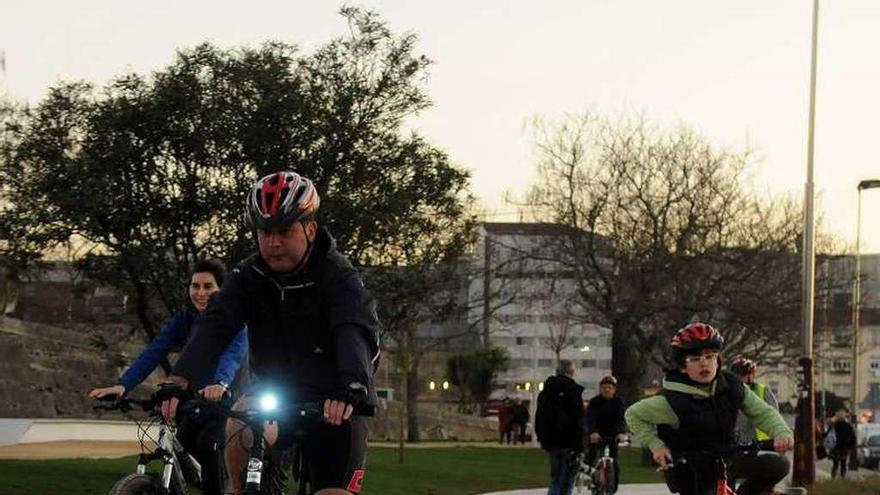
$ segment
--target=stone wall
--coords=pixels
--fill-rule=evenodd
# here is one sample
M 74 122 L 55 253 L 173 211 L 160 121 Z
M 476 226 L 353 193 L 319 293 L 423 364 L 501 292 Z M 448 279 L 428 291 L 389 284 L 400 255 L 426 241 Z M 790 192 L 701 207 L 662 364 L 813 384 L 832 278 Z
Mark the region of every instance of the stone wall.
M 448 440 L 471 441 L 497 440 L 497 418 L 466 415 L 457 413 L 455 405 L 436 403 L 427 403 L 421 402 L 418 407 L 421 435 L 422 441 L 435 441 Z M 397 401 L 383 401 L 375 417 L 370 420 L 370 439 L 374 441 L 396 441 L 399 437 L 400 413 L 401 403 Z
M 15 289 L 15 302 L 6 316 L 0 315 L 0 397 L 7 398 L 0 403 L 0 418 L 90 418 L 121 419 L 118 413 L 96 413 L 92 408 L 94 402 L 85 395 L 94 387 L 111 385 L 146 344 L 126 297 L 117 291 L 86 282 L 76 286 L 56 276 L 45 280 L 19 284 Z M 482 440 L 495 438 L 497 429 L 495 418 L 483 418 L 456 413 L 454 405 L 435 402 L 421 402 L 418 407 L 423 440 Z M 375 418 L 371 419 L 371 440 L 394 440 L 398 439 L 400 402 L 389 401 L 383 403 Z M 441 355 L 427 369 L 424 381 L 438 377 L 446 358 Z M 165 376 L 159 369 L 141 386 L 148 391 Z M 430 391 L 424 390 L 429 399 L 435 399 Z M 148 393 L 136 391 L 136 396 Z
M 23 418 L 91 417 L 91 402 L 86 396 L 89 390 L 97 384 L 107 383 L 112 384 L 119 370 L 125 363 L 125 354 L 116 350 L 104 349 L 96 345 L 89 335 L 52 326 L 0 316 L 0 347 L 2 354 L 0 361 L 0 395 L 6 399 L 0 403 L 0 417 Z

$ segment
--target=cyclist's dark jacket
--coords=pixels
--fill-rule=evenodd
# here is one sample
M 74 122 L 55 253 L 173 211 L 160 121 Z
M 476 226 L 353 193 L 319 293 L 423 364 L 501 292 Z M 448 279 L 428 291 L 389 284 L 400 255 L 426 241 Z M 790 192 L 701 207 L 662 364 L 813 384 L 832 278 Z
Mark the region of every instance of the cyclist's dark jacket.
M 661 392 L 666 398 L 679 420 L 679 427 L 675 429 L 668 425 L 659 425 L 657 434 L 672 451 L 712 451 L 735 444 L 734 430 L 737 416 L 745 397 L 745 388 L 740 379 L 730 372 L 720 370 L 716 378 L 714 394 L 707 398 L 698 398 L 688 393 L 664 388 Z M 673 371 L 667 374 L 667 380 L 690 385 L 700 385 L 678 371 Z
M 213 368 L 220 355 L 241 327 L 247 322 L 251 371 L 257 381 L 277 384 L 298 394 L 296 400 L 317 400 L 333 395 L 351 383 L 360 383 L 369 388 L 368 404 L 376 405 L 377 401 L 372 381 L 373 362 L 378 356 L 377 318 L 359 275 L 346 258 L 336 251 L 334 240 L 326 229 L 319 227 L 312 251 L 305 266 L 294 275 L 283 276 L 272 272 L 258 254 L 252 255 L 238 266 L 212 300 L 196 326 L 196 333 L 178 360 L 174 373 L 193 382 Z
M 626 427 L 624 419 L 625 408 L 622 400 L 616 396 L 609 399 L 604 398 L 601 394 L 599 394 L 590 399 L 586 414 L 586 434 L 598 433 L 604 438 L 609 438 L 626 432 Z
M 665 446 L 674 452 L 678 450 L 710 450 L 716 445 L 731 446 L 735 444 L 732 435 L 736 409 L 731 413 L 730 409 L 736 406 L 760 428 L 775 438 L 782 437 L 792 437 L 792 432 L 777 411 L 747 388 L 731 373 L 720 371 L 711 384 L 703 385 L 691 380 L 682 372 L 674 371 L 667 374 L 660 394 L 641 400 L 627 409 L 625 419 L 630 429 L 639 440 L 653 451 Z M 714 417 L 717 410 L 718 418 Z

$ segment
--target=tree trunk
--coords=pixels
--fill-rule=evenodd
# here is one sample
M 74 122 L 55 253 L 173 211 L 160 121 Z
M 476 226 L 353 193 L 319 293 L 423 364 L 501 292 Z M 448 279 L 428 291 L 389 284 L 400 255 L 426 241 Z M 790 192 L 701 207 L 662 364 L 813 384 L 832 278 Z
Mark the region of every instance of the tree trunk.
M 410 361 L 410 367 L 409 371 L 406 375 L 407 415 L 407 442 L 420 443 L 420 432 L 419 428 L 417 399 L 419 390 L 418 374 L 419 360 L 417 356 L 411 356 Z
M 612 372 L 618 381 L 617 393 L 626 403 L 630 403 L 641 398 L 640 381 L 644 375 L 646 360 L 640 354 L 631 332 L 626 329 L 614 326 L 612 336 Z
M 10 268 L 4 275 L 3 280 L 3 289 L 0 293 L 0 316 L 5 315 L 7 307 L 11 305 L 17 296 L 17 287 L 18 281 L 16 276 Z

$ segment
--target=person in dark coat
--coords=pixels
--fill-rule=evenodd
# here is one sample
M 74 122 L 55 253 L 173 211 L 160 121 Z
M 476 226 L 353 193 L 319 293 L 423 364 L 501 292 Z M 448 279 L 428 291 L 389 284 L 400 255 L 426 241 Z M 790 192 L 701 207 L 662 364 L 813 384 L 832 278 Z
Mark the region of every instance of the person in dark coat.
M 544 383 L 544 387 L 538 396 L 535 423 L 535 432 L 543 450 L 548 453 L 551 470 L 551 481 L 547 495 L 570 495 L 575 481 L 576 467 L 572 460 L 584 450 L 584 438 L 582 396 L 584 388 L 573 380 L 574 366 L 570 360 L 561 360 L 556 375 L 548 378 Z
M 512 420 L 513 422 L 512 408 L 509 399 L 505 397 L 498 411 L 498 428 L 500 437 L 499 440 L 500 444 L 511 443 L 511 435 L 513 428 Z
M 836 477 L 839 468 L 840 477 L 845 478 L 847 470 L 847 463 L 851 452 L 856 446 L 856 434 L 853 426 L 847 420 L 848 415 L 846 409 L 840 409 L 832 419 L 832 423 L 826 436 L 833 432 L 835 438 L 833 447 L 829 453 L 829 456 L 833 463 L 832 468 L 832 478 Z
M 530 414 L 527 407 L 520 398 L 515 398 L 512 408 L 512 420 L 513 440 L 515 445 L 517 442 L 524 444 L 525 442 L 525 433 L 527 424 L 530 418 Z

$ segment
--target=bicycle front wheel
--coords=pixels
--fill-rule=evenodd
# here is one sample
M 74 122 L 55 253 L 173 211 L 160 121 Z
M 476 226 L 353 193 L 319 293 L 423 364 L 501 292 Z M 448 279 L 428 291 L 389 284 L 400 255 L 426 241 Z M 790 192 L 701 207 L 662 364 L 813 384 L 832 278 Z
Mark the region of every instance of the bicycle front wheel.
M 599 477 L 597 495 L 612 495 L 616 492 L 618 479 L 617 481 L 613 462 L 606 462 L 608 461 L 602 463 L 599 473 L 597 473 Z
M 589 473 L 589 467 L 582 463 L 578 468 L 575 474 L 575 484 L 572 493 L 575 495 L 589 495 L 591 484 L 591 477 Z
M 158 495 L 160 492 L 160 486 L 158 478 L 152 475 L 144 474 L 131 474 L 119 480 L 113 487 L 108 495 Z

